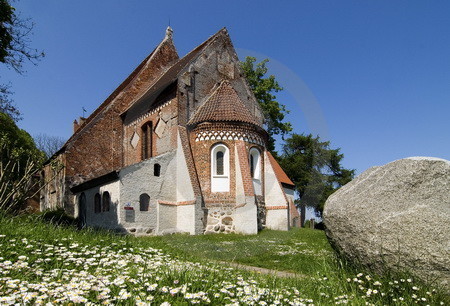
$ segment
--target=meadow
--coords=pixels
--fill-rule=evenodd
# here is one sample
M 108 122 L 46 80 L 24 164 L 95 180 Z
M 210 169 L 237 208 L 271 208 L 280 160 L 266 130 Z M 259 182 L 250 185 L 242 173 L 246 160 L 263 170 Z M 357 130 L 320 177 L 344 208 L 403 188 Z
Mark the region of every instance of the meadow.
M 0 305 L 96 305 L 100 304 L 131 305 L 187 305 L 191 304 L 230 305 L 328 305 L 339 304 L 362 305 L 450 305 L 450 297 L 443 291 L 421 282 L 409 276 L 401 274 L 377 276 L 365 270 L 348 265 L 335 254 L 322 231 L 307 229 L 295 229 L 288 232 L 282 232 L 266 230 L 257 235 L 209 235 L 199 236 L 177 235 L 154 237 L 141 237 L 121 236 L 110 232 L 88 229 L 79 231 L 69 226 L 54 226 L 36 216 L 9 217 L 1 215 L 0 223 Z M 227 263 L 234 263 L 296 273 L 296 277 L 283 277 L 237 269 Z

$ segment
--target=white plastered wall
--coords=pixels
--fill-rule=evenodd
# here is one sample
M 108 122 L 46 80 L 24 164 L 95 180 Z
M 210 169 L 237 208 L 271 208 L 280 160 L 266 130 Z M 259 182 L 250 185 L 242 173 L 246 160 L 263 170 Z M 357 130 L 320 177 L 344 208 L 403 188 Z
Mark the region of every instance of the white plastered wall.
M 266 227 L 270 229 L 281 230 L 289 230 L 289 225 L 288 204 L 285 198 L 285 194 L 283 189 L 277 178 L 274 170 L 270 162 L 267 152 L 264 152 L 264 168 L 265 172 L 264 177 L 265 201 L 265 205 L 267 209 L 266 218 Z M 285 209 L 281 209 L 279 208 L 285 206 Z
M 106 228 L 111 229 L 116 229 L 119 225 L 119 221 L 118 214 L 120 203 L 120 181 L 116 179 L 116 181 L 108 183 L 104 185 L 85 190 L 84 193 L 86 197 L 86 225 L 89 226 Z M 96 193 L 99 193 L 103 198 L 103 194 L 106 190 L 110 196 L 110 211 L 105 212 L 94 213 L 94 198 Z M 77 195 L 79 197 L 81 193 Z
M 257 234 L 257 209 L 254 197 L 245 195 L 238 153 L 238 149 L 236 146 L 235 153 L 236 184 L 236 201 L 237 207 L 234 212 L 234 218 L 235 232 L 243 234 Z
M 186 160 L 182 146 L 181 139 L 178 130 L 177 139 L 177 165 L 176 178 L 177 202 L 188 202 L 195 201 L 196 197 L 193 189 Z M 195 234 L 195 204 L 190 204 L 188 205 L 183 205 L 177 206 L 177 230 L 183 232 L 187 232 L 191 234 Z

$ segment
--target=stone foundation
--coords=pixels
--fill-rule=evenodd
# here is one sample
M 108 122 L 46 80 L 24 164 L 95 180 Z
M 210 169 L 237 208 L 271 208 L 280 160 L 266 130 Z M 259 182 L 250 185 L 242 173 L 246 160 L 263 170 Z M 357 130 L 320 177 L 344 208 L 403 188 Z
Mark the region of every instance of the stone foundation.
M 213 209 L 209 209 L 207 217 L 207 226 L 206 224 L 205 234 L 220 233 L 234 233 L 235 229 L 233 217 L 233 209 L 211 208 Z

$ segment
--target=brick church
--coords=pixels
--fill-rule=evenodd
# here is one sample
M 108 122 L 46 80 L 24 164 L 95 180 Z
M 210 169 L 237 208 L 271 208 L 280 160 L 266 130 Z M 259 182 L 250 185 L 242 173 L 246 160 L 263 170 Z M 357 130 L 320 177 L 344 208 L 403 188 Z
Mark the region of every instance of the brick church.
M 299 224 L 299 215 L 293 203 L 294 197 L 293 184 L 266 148 L 267 134 L 263 127 L 263 114 L 241 71 L 238 58 L 226 29 L 221 30 L 180 59 L 172 39 L 172 30 L 168 28 L 164 39 L 154 50 L 90 116 L 75 120 L 73 134 L 65 144 L 45 165 L 41 175 L 50 183 L 42 190 L 40 201 L 41 210 L 63 207 L 68 213 L 78 217 L 83 226 L 100 227 L 140 235 L 182 232 L 193 234 L 229 232 L 254 234 L 263 228 L 286 230 Z M 54 164 L 64 165 L 58 172 Z

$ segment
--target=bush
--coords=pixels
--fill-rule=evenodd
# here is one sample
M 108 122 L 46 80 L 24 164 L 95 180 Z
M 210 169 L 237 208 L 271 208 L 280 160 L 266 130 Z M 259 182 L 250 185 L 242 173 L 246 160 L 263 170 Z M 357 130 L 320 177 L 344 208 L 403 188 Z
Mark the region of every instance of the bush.
M 77 220 L 74 218 L 68 215 L 67 214 L 63 208 L 58 208 L 55 210 L 47 210 L 41 213 L 41 218 L 45 221 L 55 225 L 76 226 L 77 226 Z
M 325 227 L 323 222 L 322 221 L 315 224 L 315 229 L 321 230 L 325 230 Z

